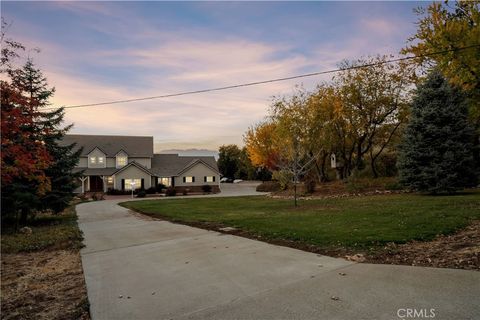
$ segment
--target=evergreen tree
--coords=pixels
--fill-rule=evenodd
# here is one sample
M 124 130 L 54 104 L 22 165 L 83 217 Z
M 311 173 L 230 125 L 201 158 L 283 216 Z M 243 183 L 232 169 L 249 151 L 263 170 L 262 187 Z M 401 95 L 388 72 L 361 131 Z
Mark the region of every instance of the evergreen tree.
M 45 172 L 51 183 L 50 191 L 41 197 L 41 209 L 50 209 L 56 213 L 63 211 L 68 205 L 73 196 L 73 191 L 77 186 L 77 179 L 81 173 L 73 173 L 73 169 L 78 162 L 81 150 L 74 151 L 75 146 L 74 144 L 66 146 L 59 144 L 65 134 L 71 129 L 72 125 L 62 127 L 64 116 L 64 109 L 60 108 L 53 111 L 38 111 L 36 115 L 36 127 L 38 130 L 38 139 L 43 142 L 51 158 L 51 162 Z M 50 106 L 49 100 L 53 95 L 56 89 L 48 87 L 47 79 L 45 78 L 40 70 L 36 68 L 30 58 L 22 69 L 15 70 L 12 74 L 12 82 L 14 86 L 21 89 L 31 102 L 40 107 L 45 107 Z
M 399 165 L 400 181 L 406 186 L 419 191 L 427 191 L 432 193 L 443 192 L 453 192 L 474 185 L 476 176 L 473 158 L 473 132 L 468 120 L 468 106 L 464 95 L 458 88 L 451 86 L 438 70 L 434 70 L 429 75 L 424 83 L 419 86 L 413 101 L 410 121 L 406 129 L 404 139 L 400 146 Z

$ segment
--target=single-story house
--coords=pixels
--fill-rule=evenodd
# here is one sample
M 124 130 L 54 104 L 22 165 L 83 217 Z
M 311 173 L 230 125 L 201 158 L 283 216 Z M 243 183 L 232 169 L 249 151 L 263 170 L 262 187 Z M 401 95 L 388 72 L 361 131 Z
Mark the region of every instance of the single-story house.
M 174 187 L 178 192 L 188 188 L 191 192 L 201 191 L 203 185 L 210 185 L 213 192 L 220 192 L 219 183 L 220 175 L 215 158 L 211 156 L 180 156 L 176 154 L 154 154 L 153 147 L 153 137 L 149 136 L 86 135 L 70 134 L 63 137 L 62 144 L 67 145 L 75 143 L 77 148 L 82 148 L 79 162 L 75 170 L 83 172 L 77 192 L 105 192 L 109 189 L 126 190 L 155 187 L 159 184 Z

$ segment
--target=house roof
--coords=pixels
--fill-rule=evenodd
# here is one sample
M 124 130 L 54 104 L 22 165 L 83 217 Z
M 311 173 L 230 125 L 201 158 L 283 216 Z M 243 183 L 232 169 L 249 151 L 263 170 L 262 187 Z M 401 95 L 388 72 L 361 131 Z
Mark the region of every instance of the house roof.
M 152 165 L 150 170 L 155 174 L 160 177 L 165 177 L 178 176 L 182 172 L 197 163 L 203 163 L 214 171 L 218 172 L 217 164 L 213 156 L 180 156 L 177 154 L 154 154 L 152 161 Z
M 143 171 L 149 174 L 150 175 L 155 175 L 155 174 L 145 167 L 135 161 L 131 161 L 133 162 L 130 162 L 126 165 L 121 168 L 117 169 L 115 172 L 115 174 L 119 173 L 124 170 L 132 166 L 134 166 Z
M 83 174 L 85 176 L 98 176 L 96 175 L 102 176 L 102 175 L 106 176 L 110 176 L 118 173 L 132 166 L 134 166 L 143 171 L 144 171 L 150 175 L 155 175 L 155 174 L 145 167 L 135 161 L 131 161 L 133 162 L 130 162 L 126 165 L 120 168 L 110 167 L 112 168 L 87 168 L 83 167 L 77 168 L 74 169 L 73 172 L 77 172 L 84 171 Z
M 76 148 L 84 147 L 83 148 L 81 156 L 87 156 L 90 152 L 96 148 L 98 148 L 104 152 L 107 157 L 115 157 L 118 152 L 122 150 L 130 157 L 153 157 L 153 136 L 125 136 L 103 135 L 86 135 L 72 134 L 70 135 L 65 135 L 61 142 L 64 145 L 69 145 L 76 142 Z
M 74 167 L 73 172 L 77 172 L 84 171 L 83 176 L 109 176 L 114 174 L 118 169 L 116 168 L 92 168 L 78 167 L 80 168 L 75 168 Z

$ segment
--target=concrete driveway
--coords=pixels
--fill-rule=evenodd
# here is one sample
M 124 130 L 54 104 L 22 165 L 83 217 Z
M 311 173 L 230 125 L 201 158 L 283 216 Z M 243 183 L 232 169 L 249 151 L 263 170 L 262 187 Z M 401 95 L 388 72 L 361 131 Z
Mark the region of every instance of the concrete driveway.
M 84 233 L 86 246 L 81 252 L 93 319 L 346 319 L 412 319 L 416 309 L 416 319 L 480 319 L 480 272 L 400 266 L 359 264 L 248 239 L 161 221 L 154 221 L 131 213 L 116 204 L 121 200 L 108 200 L 77 205 L 80 227 Z

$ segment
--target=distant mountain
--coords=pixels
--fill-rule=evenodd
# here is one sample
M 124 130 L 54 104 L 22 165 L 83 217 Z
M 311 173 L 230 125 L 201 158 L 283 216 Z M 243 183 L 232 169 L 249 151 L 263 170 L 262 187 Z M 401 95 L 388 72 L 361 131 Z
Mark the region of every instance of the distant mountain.
M 178 154 L 181 156 L 214 156 L 217 161 L 218 159 L 218 151 L 211 150 L 205 149 L 171 149 L 167 150 L 161 150 L 160 153 L 163 154 Z

